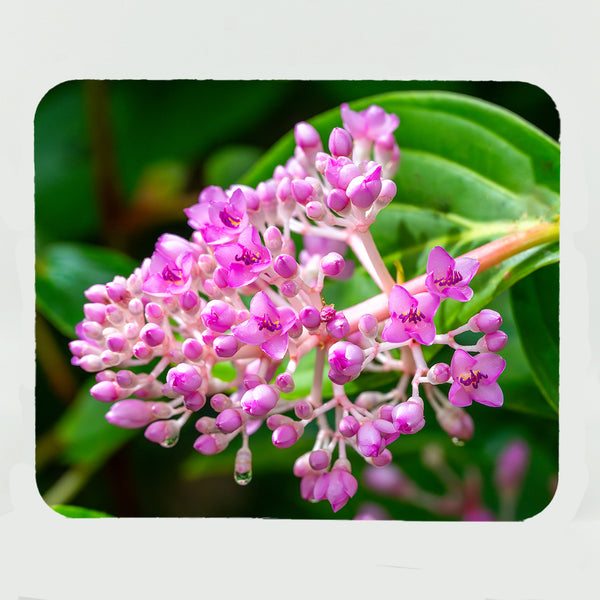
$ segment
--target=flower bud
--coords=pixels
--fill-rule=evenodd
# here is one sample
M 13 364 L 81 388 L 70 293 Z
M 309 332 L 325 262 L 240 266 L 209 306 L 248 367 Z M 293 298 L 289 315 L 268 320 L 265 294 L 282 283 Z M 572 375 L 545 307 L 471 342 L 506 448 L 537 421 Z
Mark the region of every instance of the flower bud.
M 288 254 L 281 254 L 273 261 L 273 267 L 276 273 L 282 277 L 287 279 L 295 276 L 298 270 L 298 265 L 296 261 L 293 257 Z
M 277 227 L 273 226 L 269 226 L 266 231 L 264 235 L 264 241 L 267 248 L 273 253 L 277 253 L 281 250 L 283 242 L 283 238 L 281 232 Z
M 255 387 L 245 392 L 241 400 L 241 406 L 244 412 L 253 416 L 261 416 L 267 414 L 270 410 L 274 408 L 278 400 L 278 394 L 272 386 L 260 384 Z
M 127 396 L 129 392 L 120 388 L 120 386 L 111 381 L 102 381 L 92 386 L 89 393 L 97 400 L 104 402 L 113 402 Z
M 487 334 L 480 339 L 477 345 L 481 350 L 481 351 L 498 352 L 504 349 L 508 341 L 508 337 L 506 333 L 499 330 L 494 332 Z
M 376 318 L 371 314 L 365 314 L 360 317 L 358 323 L 358 327 L 360 332 L 366 337 L 371 339 L 375 337 L 377 333 L 378 324 Z
M 216 418 L 216 427 L 224 433 L 231 433 L 241 427 L 243 420 L 239 410 L 229 408 L 222 411 Z
M 412 397 L 396 406 L 392 414 L 393 423 L 397 431 L 404 434 L 412 434 L 417 432 L 422 429 L 425 424 L 423 413 L 423 401 L 419 398 Z
M 427 378 L 430 383 L 435 384 L 439 384 L 446 383 L 450 378 L 451 374 L 451 370 L 449 365 L 445 363 L 437 363 L 431 367 L 427 373 Z
M 493 333 L 499 329 L 502 324 L 502 316 L 497 312 L 490 309 L 484 309 L 469 320 L 468 324 L 472 331 L 477 332 L 481 332 L 487 334 Z
M 347 195 L 345 191 L 338 188 L 334 188 L 329 194 L 327 198 L 327 206 L 332 210 L 338 213 L 343 213 L 350 205 L 350 200 Z
M 297 402 L 294 408 L 295 415 L 300 419 L 308 419 L 312 417 L 313 413 L 313 408 L 309 402 L 304 400 Z
M 321 316 L 319 310 L 313 306 L 309 305 L 302 308 L 299 314 L 299 318 L 303 325 L 305 327 L 310 330 L 315 329 L 320 325 L 321 321 Z
M 296 179 L 291 182 L 291 193 L 294 199 L 301 205 L 306 206 L 311 200 L 315 195 L 315 191 L 311 183 L 302 179 Z
M 309 457 L 309 463 L 312 469 L 316 471 L 323 470 L 328 468 L 331 460 L 331 455 L 324 450 L 321 449 L 310 452 Z
M 195 450 L 204 455 L 212 455 L 222 452 L 228 445 L 228 441 L 224 434 L 213 433 L 211 434 L 204 434 L 198 437 L 194 443 L 193 446 Z
M 166 379 L 167 379 L 167 383 L 176 393 L 185 395 L 195 391 L 199 388 L 202 382 L 202 377 L 194 367 L 186 363 L 182 363 L 168 371 Z
M 229 358 L 235 355 L 239 347 L 239 343 L 236 337 L 232 335 L 224 335 L 216 337 L 213 343 L 213 348 L 217 356 L 221 358 Z
M 119 427 L 129 429 L 134 429 L 146 426 L 156 418 L 151 409 L 151 403 L 141 400 L 130 399 L 117 402 L 112 405 L 105 417 L 108 422 Z
M 104 304 L 109 297 L 111 297 L 107 295 L 108 290 L 107 287 L 109 284 L 106 286 L 102 284 L 94 284 L 86 290 L 84 292 L 85 297 L 93 303 Z
M 195 412 L 199 410 L 204 406 L 206 401 L 206 397 L 202 394 L 198 392 L 191 392 L 193 393 L 184 396 L 184 407 L 188 410 L 194 411 Z
M 348 334 L 350 330 L 350 326 L 348 321 L 342 312 L 338 312 L 334 318 L 328 321 L 326 325 L 327 331 L 331 336 L 337 339 L 342 339 Z
M 385 447 L 378 456 L 372 456 L 370 460 L 372 464 L 376 467 L 382 467 L 386 466 L 390 464 L 392 460 L 392 455 L 389 449 Z
M 335 252 L 330 252 L 322 258 L 320 263 L 322 271 L 328 276 L 335 276 L 341 273 L 344 267 L 345 262 L 343 257 L 339 253 Z
M 204 351 L 204 347 L 201 342 L 194 338 L 187 338 L 182 345 L 182 350 L 183 354 L 188 360 L 195 361 L 199 360 L 202 356 Z
M 350 134 L 344 129 L 336 127 L 331 132 L 328 143 L 328 147 L 332 155 L 337 157 L 342 156 L 350 157 L 353 149 L 353 143 Z
M 143 327 L 140 333 L 140 338 L 147 346 L 151 347 L 155 347 L 160 345 L 164 341 L 165 337 L 165 333 L 163 329 L 156 324 L 150 323 Z
M 280 389 L 282 393 L 291 393 L 294 389 L 294 382 L 291 374 L 287 372 L 277 374 L 276 381 L 276 386 Z
M 317 221 L 321 220 L 325 214 L 324 210 L 323 205 L 320 201 L 311 201 L 307 203 L 305 208 L 307 216 L 311 219 Z
M 230 408 L 232 403 L 229 397 L 222 393 L 217 393 L 211 397 L 210 402 L 211 407 L 217 412 L 221 412 L 227 408 Z
M 347 415 L 340 420 L 338 427 L 338 429 L 341 435 L 347 438 L 354 436 L 358 431 L 360 427 L 359 423 L 355 417 L 351 415 Z
M 234 324 L 236 316 L 236 312 L 228 303 L 221 300 L 211 300 L 200 313 L 202 320 L 205 326 L 215 332 L 224 333 Z
M 371 420 L 367 420 L 362 423 L 357 433 L 357 444 L 359 452 L 366 457 L 376 456 L 384 449 L 385 445 L 380 433 Z
M 435 415 L 441 428 L 452 438 L 462 441 L 467 441 L 473 437 L 474 431 L 474 422 L 470 415 L 463 409 L 452 405 L 443 408 Z
M 304 428 L 301 423 L 296 422 L 288 424 L 283 424 L 274 430 L 272 436 L 272 442 L 275 447 L 282 449 L 290 447 L 296 443 L 303 432 Z
M 144 435 L 149 441 L 169 447 L 173 446 L 177 442 L 180 430 L 180 427 L 176 421 L 172 420 L 161 420 L 151 423 L 145 430 Z
M 346 189 L 346 193 L 352 204 L 360 208 L 369 208 L 377 198 L 382 188 L 381 175 L 381 166 L 379 165 L 363 176 L 356 177 L 350 181 Z

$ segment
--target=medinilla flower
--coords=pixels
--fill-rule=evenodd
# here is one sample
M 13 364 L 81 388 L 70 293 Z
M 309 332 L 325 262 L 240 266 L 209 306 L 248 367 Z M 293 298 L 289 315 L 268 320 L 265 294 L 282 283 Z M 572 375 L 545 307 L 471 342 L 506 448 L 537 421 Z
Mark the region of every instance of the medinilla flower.
M 163 297 L 182 294 L 190 289 L 194 272 L 196 267 L 196 263 L 199 253 L 198 249 L 182 238 L 168 233 L 160 237 L 148 265 L 147 274 L 142 286 L 143 292 L 154 296 Z
M 334 512 L 339 511 L 356 492 L 358 488 L 357 480 L 351 474 L 349 461 L 342 459 L 338 459 L 335 463 L 330 472 L 322 474 L 315 483 L 313 491 L 313 497 L 317 500 L 327 499 L 330 503 Z
M 278 360 L 283 358 L 287 350 L 289 339 L 288 331 L 292 328 L 298 318 L 292 309 L 285 307 L 277 308 L 265 292 L 260 291 L 254 296 L 250 304 L 250 318 L 236 327 L 231 328 L 233 335 L 241 342 L 260 346 L 262 350 L 272 358 Z
M 386 324 L 381 335 L 385 341 L 393 343 L 402 343 L 412 338 L 419 343 L 426 345 L 431 345 L 435 337 L 435 326 L 432 320 L 439 306 L 439 297 L 426 293 L 420 293 L 413 296 L 404 288 L 395 284 L 390 293 L 388 305 L 391 318 Z
M 373 104 L 363 111 L 357 112 L 350 109 L 348 103 L 341 104 L 341 114 L 344 127 L 352 136 L 355 140 L 366 139 L 374 141 L 379 137 L 393 132 L 399 126 L 399 118 L 394 114 L 386 113 L 384 109 Z
M 248 226 L 248 218 L 246 210 L 246 201 L 244 193 L 241 189 L 237 188 L 232 192 L 230 198 L 219 186 L 209 186 L 201 192 L 198 204 L 184 210 L 188 218 L 188 224 L 200 232 L 204 241 L 210 245 L 228 243 L 236 239 L 241 232 Z
M 268 268 L 271 263 L 271 255 L 268 249 L 262 243 L 258 232 L 251 224 L 241 232 L 236 243 L 216 247 L 214 252 L 217 262 L 228 271 L 227 285 L 232 288 L 242 287 L 256 281 L 261 272 Z
M 491 353 L 482 353 L 473 357 L 464 350 L 458 349 L 454 354 L 451 363 L 453 382 L 449 392 L 449 401 L 456 406 L 469 406 L 473 400 L 483 405 L 498 407 L 503 404 L 503 396 L 502 391 L 496 380 L 505 368 L 505 360 L 497 354 Z
M 479 268 L 480 262 L 474 259 L 465 257 L 454 260 L 442 247 L 436 246 L 431 251 L 428 258 L 427 267 L 426 287 L 430 292 L 443 298 L 449 298 L 463 302 L 470 300 L 473 295 L 473 291 L 468 285 Z

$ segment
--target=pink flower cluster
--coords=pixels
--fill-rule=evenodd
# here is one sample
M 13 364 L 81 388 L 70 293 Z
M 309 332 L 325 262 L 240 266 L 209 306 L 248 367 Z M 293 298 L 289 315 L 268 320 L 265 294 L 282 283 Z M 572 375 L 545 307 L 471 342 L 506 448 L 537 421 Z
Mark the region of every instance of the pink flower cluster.
M 426 289 L 414 295 L 392 281 L 368 228 L 394 197 L 397 189 L 391 178 L 399 166 L 400 152 L 393 134 L 400 120 L 374 105 L 358 113 L 342 104 L 343 126 L 332 129 L 325 153 L 318 133 L 308 122 L 295 125 L 295 155 L 273 171 L 273 177 L 253 188 L 239 184 L 226 190 L 213 186 L 202 191 L 197 204 L 185 210 L 193 233 L 190 241 L 168 233 L 160 237 L 153 253 L 130 275 L 87 289 L 83 321 L 76 327 L 79 339 L 70 343 L 73 364 L 97 375 L 91 396 L 110 405 L 106 418 L 117 427 L 145 428 L 145 438 L 166 447 L 174 446 L 185 423 L 194 416 L 198 436 L 193 445 L 201 455 L 222 452 L 235 439 L 241 439 L 234 470 L 236 481 L 245 486 L 252 477 L 250 438 L 264 422 L 271 431 L 274 447 L 287 448 L 296 443 L 309 423 L 316 422 L 318 434 L 312 451 L 298 459 L 294 471 L 301 480 L 302 497 L 313 500 L 327 499 L 337 512 L 358 490 L 346 452 L 348 445 L 373 466 L 383 467 L 393 460 L 389 446 L 403 435 L 417 433 L 425 424 L 421 385 L 443 429 L 459 441 L 473 435 L 473 422 L 462 408 L 474 401 L 492 406 L 502 405 L 502 393 L 496 381 L 504 367 L 504 360 L 495 353 L 505 347 L 506 335 L 499 330 L 501 316 L 484 309 L 461 328 L 439 335 L 432 320 L 443 300 L 466 301 L 474 294 L 469 285 L 480 263 L 468 257 L 453 259 L 441 246 L 432 250 L 427 264 Z M 325 278 L 346 279 L 352 277 L 354 262 L 345 258 L 349 250 L 388 297 L 389 320 L 369 313 L 353 317 L 325 302 Z M 366 371 L 400 371 L 399 383 L 389 392 L 364 392 L 351 401 L 343 387 Z M 294 375 L 299 361 L 314 353 L 315 370 L 312 388 L 304 397 L 288 400 L 283 397 L 295 389 Z M 434 343 L 447 344 L 456 351 L 450 365 L 440 363 L 427 367 L 420 346 Z M 454 337 L 467 330 L 484 334 L 475 346 L 461 346 Z M 219 379 L 217 366 L 226 361 L 235 371 L 233 382 Z M 326 360 L 333 398 L 323 399 L 323 374 Z M 298 252 L 292 233 L 301 236 L 304 247 Z M 449 396 L 438 389 L 440 384 L 450 384 Z M 333 411 L 333 429 L 325 413 Z

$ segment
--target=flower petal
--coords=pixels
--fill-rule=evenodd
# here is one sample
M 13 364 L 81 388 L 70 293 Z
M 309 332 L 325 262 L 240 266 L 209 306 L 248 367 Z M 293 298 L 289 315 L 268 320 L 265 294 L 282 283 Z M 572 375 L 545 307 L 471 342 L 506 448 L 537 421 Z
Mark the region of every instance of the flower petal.
M 500 407 L 503 403 L 503 393 L 498 383 L 493 383 L 489 385 L 480 386 L 476 389 L 472 390 L 470 393 L 471 398 L 477 402 L 484 405 L 494 407 Z
M 458 379 L 464 372 L 474 368 L 478 361 L 465 351 L 457 348 L 452 358 L 451 365 L 451 374 L 454 379 Z
M 288 347 L 289 337 L 287 333 L 274 336 L 261 344 L 261 349 L 272 358 L 276 360 L 280 360 L 284 357 Z
M 449 402 L 456 406 L 462 407 L 471 405 L 472 401 L 469 395 L 459 383 L 456 380 L 452 385 L 449 391 Z
M 397 319 L 393 318 L 387 321 L 382 332 L 382 340 L 393 343 L 401 343 L 409 340 L 411 336 L 407 333 L 405 325 Z

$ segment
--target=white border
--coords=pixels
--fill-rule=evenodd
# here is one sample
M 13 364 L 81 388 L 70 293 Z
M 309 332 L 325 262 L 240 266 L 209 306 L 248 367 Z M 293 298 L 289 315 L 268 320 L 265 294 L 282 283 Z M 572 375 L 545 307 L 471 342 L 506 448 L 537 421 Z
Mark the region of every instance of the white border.
M 593 67 L 598 55 L 597 25 L 600 12 L 593 1 L 526 3 L 508 0 L 485 7 L 479 1 L 396 4 L 372 0 L 365 4 L 307 1 L 290 5 L 277 2 L 231 0 L 214 5 L 173 0 L 166 9 L 154 2 L 42 2 L 38 0 L 12 5 L 3 18 L 1 119 L 2 143 L 2 343 L 3 407 L 0 423 L 0 534 L 4 557 L 0 586 L 6 598 L 26 597 L 40 600 L 231 597 L 244 594 L 266 597 L 371 597 L 392 593 L 411 598 L 508 599 L 591 598 L 597 587 L 600 521 L 598 350 L 591 345 L 598 335 L 598 317 L 591 303 L 598 295 L 596 225 L 599 221 L 598 144 L 600 86 Z M 209 78 L 472 79 L 519 80 L 537 84 L 555 99 L 562 119 L 561 342 L 560 482 L 556 498 L 544 512 L 524 524 L 448 524 L 185 519 L 67 520 L 47 508 L 36 491 L 34 467 L 33 119 L 37 103 L 53 85 L 74 78 Z

